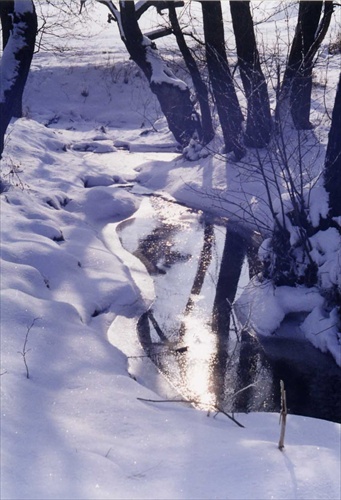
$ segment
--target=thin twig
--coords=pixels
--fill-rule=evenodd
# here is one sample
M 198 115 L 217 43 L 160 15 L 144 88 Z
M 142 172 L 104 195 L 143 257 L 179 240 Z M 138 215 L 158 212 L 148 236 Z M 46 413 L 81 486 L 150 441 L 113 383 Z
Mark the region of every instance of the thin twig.
M 28 338 L 30 331 L 33 327 L 36 321 L 40 319 L 42 319 L 38 317 L 37 317 L 33 319 L 32 323 L 28 326 L 23 346 L 23 350 L 18 352 L 23 358 L 26 370 L 26 378 L 29 379 L 30 377 L 28 366 L 26 358 L 27 353 L 32 349 L 27 349 Z
M 157 403 L 180 403 L 197 404 L 201 404 L 201 402 L 197 400 L 187 399 L 176 399 L 156 400 L 137 397 L 138 401 Z M 217 411 L 217 413 L 221 413 L 231 420 L 237 425 L 242 428 L 246 427 L 239 422 L 232 416 L 227 413 L 222 409 L 216 405 L 213 405 L 213 409 Z

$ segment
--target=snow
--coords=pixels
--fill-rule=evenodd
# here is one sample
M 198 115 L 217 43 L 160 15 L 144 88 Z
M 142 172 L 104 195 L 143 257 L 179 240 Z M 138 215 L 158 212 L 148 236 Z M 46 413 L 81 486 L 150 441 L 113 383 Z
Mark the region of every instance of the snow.
M 152 192 L 219 215 L 236 214 L 246 200 L 258 199 L 257 214 L 265 219 L 268 214 L 259 178 L 211 156 L 191 162 L 183 160 L 143 79 L 130 63 L 125 63 L 116 27 L 109 27 L 88 40 L 76 41 L 77 50 L 59 54 L 43 52 L 35 54 L 24 98 L 25 117 L 10 123 L 2 162 L 1 209 L 1 499 L 41 499 L 340 499 L 340 424 L 292 415 L 288 416 L 284 452 L 278 451 L 279 415 L 268 413 L 235 415 L 246 428 L 239 428 L 220 413 L 215 417 L 184 403 L 152 403 L 140 399 L 182 399 L 148 359 L 131 358 L 143 354 L 135 332 L 137 317 L 152 304 L 156 288 L 141 262 L 121 246 L 117 225 L 137 214 L 148 216 L 148 206 L 143 195 Z M 265 283 L 262 294 L 252 291 L 252 285 L 239 300 L 245 303 L 250 299 L 258 316 L 253 319 L 269 334 L 289 311 L 304 311 L 308 314 L 302 331 L 321 350 L 337 353 L 338 345 L 334 311 L 326 313 L 316 290 L 273 289 Z M 340 240 L 332 229 L 324 236 L 312 237 L 313 247 L 324 261 L 321 279 L 340 284 L 335 271 Z M 315 195 L 313 218 L 323 213 L 324 196 Z M 26 378 L 25 359 L 30 374 Z M 112 51 L 106 60 L 104 50 Z M 130 151 L 121 148 L 128 143 Z
M 20 14 L 23 14 L 27 12 L 33 12 L 33 4 L 30 2 L 25 1 L 27 0 L 15 0 L 15 11 Z
M 174 73 L 170 69 L 160 57 L 156 49 L 152 48 L 152 42 L 148 38 L 144 36 L 143 40 L 143 44 L 146 48 L 146 61 L 150 64 L 151 68 L 151 83 L 156 85 L 167 84 L 178 87 L 181 91 L 186 91 L 188 88 L 185 82 L 175 77 Z
M 320 349 L 324 352 L 331 352 L 337 364 L 341 367 L 341 360 L 340 343 L 341 339 L 337 327 L 337 308 L 333 308 L 330 312 L 327 312 L 317 305 L 312 310 L 306 318 L 301 326 L 301 329 L 305 335 L 312 343 L 312 344 Z
M 314 189 L 309 190 L 309 193 L 307 203 L 309 207 L 309 218 L 314 228 L 319 226 L 320 218 L 326 218 L 328 214 L 329 209 L 328 198 L 328 194 L 323 186 L 314 186 Z
M 337 311 L 336 307 L 329 311 L 324 307 L 324 299 L 321 294 L 321 290 L 327 295 L 340 286 L 341 236 L 337 228 L 330 228 L 325 231 L 319 231 L 308 239 L 312 249 L 309 253 L 314 262 L 318 265 L 318 274 L 319 290 L 315 287 L 310 288 L 302 287 L 293 288 L 284 286 L 276 287 L 269 281 L 262 282 L 256 277 L 250 281 L 241 297 L 236 301 L 236 308 L 249 326 L 259 334 L 268 336 L 274 333 L 280 326 L 285 316 L 291 313 L 308 313 L 301 326 L 301 330 L 305 337 L 311 341 L 315 347 L 331 354 L 339 366 L 341 366 L 341 351 L 340 347 L 341 339 L 338 328 Z M 262 244 L 259 251 L 260 259 L 265 258 L 269 250 L 270 239 L 265 239 Z M 324 196 L 322 196 L 321 207 L 324 203 Z M 291 232 L 291 239 L 293 242 L 293 232 Z
M 260 284 L 256 277 L 249 283 L 241 297 L 237 300 L 236 307 L 248 325 L 262 335 L 270 335 L 278 329 L 286 314 L 298 312 L 311 312 L 315 306 L 323 306 L 323 299 L 316 288 L 306 289 L 302 287 L 302 289 L 294 289 L 290 287 L 274 287 L 271 282 L 267 281 Z

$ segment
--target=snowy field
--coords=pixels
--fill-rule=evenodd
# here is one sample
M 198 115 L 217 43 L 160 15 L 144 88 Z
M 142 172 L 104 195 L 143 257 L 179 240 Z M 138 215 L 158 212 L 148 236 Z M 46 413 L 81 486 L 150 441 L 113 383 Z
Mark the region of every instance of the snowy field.
M 24 99 L 25 117 L 10 123 L 2 165 L 1 234 L 1 499 L 41 499 L 237 499 L 340 499 L 340 424 L 289 415 L 284 452 L 278 451 L 279 414 L 240 414 L 235 417 L 246 427 L 240 428 L 221 414 L 215 417 L 181 403 L 154 403 L 140 400 L 177 399 L 178 395 L 149 362 L 133 363 L 129 357 L 143 354 L 135 333 L 136 319 L 154 300 L 154 286 L 140 261 L 123 249 L 115 227 L 139 210 L 145 190 L 225 215 L 243 202 L 246 191 L 262 196 L 257 179 L 247 180 L 234 165 L 209 156 L 195 162 L 184 161 L 139 71 L 129 62 L 115 25 L 105 24 L 107 13 L 103 6 L 97 6 L 98 22 L 85 25 L 94 36 L 70 43 L 70 50 L 61 52 L 42 50 L 35 55 Z M 328 62 L 327 107 L 332 108 L 341 56 Z M 316 104 L 312 118 L 319 126 L 322 144 L 326 144 L 326 126 Z M 279 25 L 270 20 L 262 38 L 274 39 Z M 220 203 L 213 203 L 208 194 L 226 193 Z M 283 299 L 278 314 L 266 319 L 270 324 L 282 317 Z M 322 80 L 327 70 L 322 63 L 317 77 Z

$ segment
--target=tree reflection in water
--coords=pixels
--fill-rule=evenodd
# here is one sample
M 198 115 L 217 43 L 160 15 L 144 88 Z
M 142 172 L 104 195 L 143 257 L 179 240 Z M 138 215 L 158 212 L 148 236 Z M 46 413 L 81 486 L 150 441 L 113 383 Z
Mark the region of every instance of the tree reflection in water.
M 202 408 L 219 407 L 227 412 L 280 411 L 280 397 L 279 380 L 284 380 L 287 394 L 288 410 L 292 413 L 341 422 L 341 371 L 330 357 L 318 351 L 307 342 L 277 337 L 258 338 L 246 328 L 236 331 L 231 320 L 231 305 L 235 299 L 243 263 L 247 257 L 252 274 L 257 272 L 257 246 L 252 235 L 236 224 L 228 223 L 218 245 L 217 234 L 223 231 L 204 217 L 198 215 L 202 220 L 201 230 L 202 246 L 197 256 L 197 264 L 185 304 L 169 321 L 163 320 L 167 315 L 164 309 L 168 302 L 162 297 L 157 297 L 153 307 L 139 318 L 137 328 L 139 339 L 147 354 L 185 398 L 197 401 Z M 159 280 L 167 280 L 169 271 L 176 265 L 179 272 L 188 272 L 184 268 L 193 256 L 181 248 L 174 240 L 182 229 L 175 220 L 170 223 L 163 222 L 139 240 L 138 247 L 132 252 L 143 261 L 151 274 Z M 173 316 L 175 308 L 171 298 L 185 292 L 168 286 L 167 297 Z M 210 306 L 203 310 L 203 296 Z M 124 229 L 120 237 L 124 246 Z M 297 318 L 289 318 L 295 325 Z M 206 284 L 210 281 L 209 290 Z

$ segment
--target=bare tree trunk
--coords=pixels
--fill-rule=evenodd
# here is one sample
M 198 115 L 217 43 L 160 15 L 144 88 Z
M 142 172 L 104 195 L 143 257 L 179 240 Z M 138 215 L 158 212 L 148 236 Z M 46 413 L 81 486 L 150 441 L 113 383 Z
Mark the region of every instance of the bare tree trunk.
M 324 2 L 324 12 L 320 23 L 320 18 L 323 5 L 323 1 L 306 1 L 300 0 L 297 26 L 289 57 L 287 67 L 284 76 L 281 92 L 280 101 L 289 96 L 291 114 L 296 129 L 309 129 L 311 126 L 309 119 L 311 104 L 312 78 L 312 72 L 314 64 L 314 59 L 319 48 L 327 32 L 333 11 L 333 2 L 328 0 Z
M 180 50 L 191 76 L 195 88 L 201 111 L 203 141 L 203 145 L 209 143 L 215 135 L 213 127 L 211 114 L 209 105 L 208 90 L 201 76 L 199 69 L 193 56 L 187 45 L 178 20 L 174 3 L 175 2 L 168 2 L 169 10 L 169 19 Z
M 147 78 L 151 89 L 158 99 L 162 110 L 167 120 L 169 128 L 178 142 L 183 146 L 187 146 L 192 138 L 201 140 L 202 134 L 200 119 L 191 100 L 190 91 L 186 83 L 177 78 L 160 56 L 155 43 L 143 35 L 138 24 L 138 16 L 135 10 L 135 1 L 119 1 L 120 10 L 116 9 L 110 0 L 96 0 L 107 6 L 118 24 L 121 37 L 132 59 L 140 68 Z M 154 5 L 155 1 L 149 4 Z
M 1 118 L 0 127 L 0 158 L 4 148 L 4 136 L 9 123 L 12 117 L 18 117 L 22 116 L 22 97 L 34 51 L 34 47 L 37 29 L 37 18 L 34 6 L 32 0 L 14 0 L 11 2 L 0 2 L 0 12 L 1 22 L 5 24 L 5 33 L 2 40 L 6 42 L 1 60 L 0 69 L 0 114 Z M 8 37 L 7 28 L 11 24 L 11 29 Z M 6 11 L 11 20 L 6 19 Z
M 230 2 L 230 7 L 234 32 L 235 36 L 239 68 L 242 81 L 247 100 L 247 114 L 246 129 L 244 140 L 246 146 L 259 148 L 264 147 L 269 143 L 271 134 L 272 125 L 270 107 L 267 85 L 261 68 L 254 30 L 249 1 L 234 0 Z
M 12 18 L 14 7 L 14 0 L 2 0 L 0 3 L 0 16 L 2 31 L 2 46 L 4 50 L 8 41 L 11 31 L 13 27 L 12 22 Z
M 332 121 L 330 129 L 326 154 L 324 173 L 324 184 L 327 191 L 329 193 L 330 217 L 341 217 L 341 142 L 340 138 L 341 124 L 341 72 L 340 75 L 332 116 Z
M 203 19 L 205 42 L 207 65 L 215 101 L 223 134 L 226 152 L 233 151 L 237 160 L 241 159 L 245 153 L 242 143 L 242 127 L 243 117 L 238 100 L 233 82 L 226 55 L 223 22 L 221 5 L 221 1 L 206 1 L 201 1 L 202 7 Z

